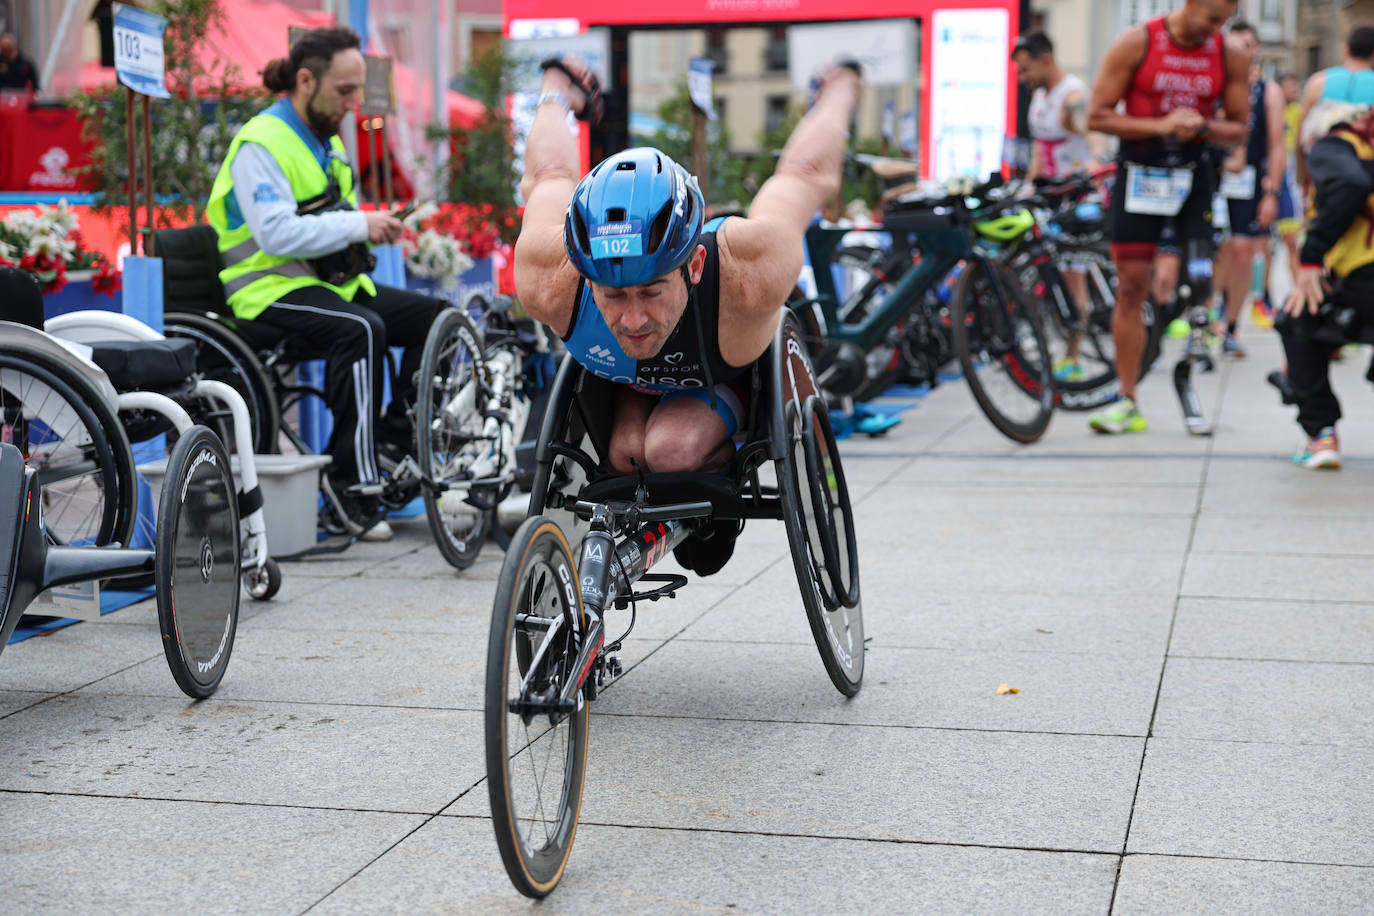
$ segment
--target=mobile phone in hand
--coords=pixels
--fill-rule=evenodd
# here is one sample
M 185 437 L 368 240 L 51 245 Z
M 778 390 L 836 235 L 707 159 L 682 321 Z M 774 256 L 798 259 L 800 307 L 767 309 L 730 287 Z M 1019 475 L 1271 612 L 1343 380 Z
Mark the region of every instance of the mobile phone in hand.
M 413 201 L 400 209 L 391 213 L 394 218 L 400 219 L 404 219 L 414 212 L 418 205 L 418 201 Z

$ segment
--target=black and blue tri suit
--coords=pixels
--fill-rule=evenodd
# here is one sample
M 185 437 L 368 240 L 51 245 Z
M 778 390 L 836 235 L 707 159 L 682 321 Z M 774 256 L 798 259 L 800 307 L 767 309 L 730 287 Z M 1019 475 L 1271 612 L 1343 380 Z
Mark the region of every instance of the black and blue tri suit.
M 719 351 L 720 271 L 716 233 L 725 218 L 717 218 L 705 223 L 699 242 L 707 251 L 702 276 L 678 323 L 657 355 L 641 361 L 628 356 L 618 343 L 593 298 L 592 290 L 584 278 L 579 284 L 572 317 L 563 341 L 568 351 L 589 373 L 646 394 L 659 396 L 661 402 L 680 397 L 693 398 L 712 405 L 725 424 L 728 437 L 739 432 L 747 390 L 744 383 L 751 366 L 737 367 L 727 364 Z

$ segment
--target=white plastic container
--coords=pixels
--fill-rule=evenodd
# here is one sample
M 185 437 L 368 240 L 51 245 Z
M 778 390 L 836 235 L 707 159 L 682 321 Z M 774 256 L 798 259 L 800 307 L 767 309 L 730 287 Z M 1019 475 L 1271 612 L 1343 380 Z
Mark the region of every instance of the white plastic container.
M 269 554 L 274 557 L 293 554 L 314 546 L 316 541 L 319 475 L 332 458 L 321 455 L 255 455 L 254 459 L 264 500 L 264 516 Z M 138 465 L 138 473 L 148 479 L 152 492 L 154 518 L 166 464 L 164 460 Z M 236 489 L 241 487 L 238 458 L 231 455 L 231 468 L 234 474 Z

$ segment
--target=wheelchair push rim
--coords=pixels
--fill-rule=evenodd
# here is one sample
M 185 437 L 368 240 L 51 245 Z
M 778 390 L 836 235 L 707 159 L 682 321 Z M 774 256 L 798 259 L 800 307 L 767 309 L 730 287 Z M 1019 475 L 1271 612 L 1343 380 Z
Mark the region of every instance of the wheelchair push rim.
M 565 712 L 535 711 L 519 704 L 523 698 L 557 696 L 569 679 L 576 677 L 577 633 L 585 628 L 576 568 L 566 539 L 556 523 L 542 515 L 522 522 L 509 547 L 496 588 L 487 658 L 484 730 L 489 796 L 498 848 L 512 884 L 524 895 L 537 899 L 551 893 L 561 878 L 570 855 L 580 813 L 588 737 L 588 704 L 581 693 L 577 694 L 575 709 Z
M 235 638 L 240 596 L 240 535 L 236 493 L 227 455 L 216 434 L 202 425 L 181 436 L 169 458 L 158 507 L 155 571 L 158 614 L 165 656 L 177 685 L 189 696 L 200 699 L 215 693 L 227 668 Z
M 832 683 L 845 696 L 857 695 L 862 681 L 865 649 L 857 554 L 852 513 L 838 453 L 831 434 L 827 443 L 834 474 L 826 472 L 828 496 L 800 478 L 808 469 L 808 449 L 819 454 L 820 444 L 807 442 L 809 432 L 830 430 L 828 422 L 805 419 L 825 409 L 804 346 L 794 322 L 785 319 L 780 331 L 782 360 L 774 369 L 774 439 L 779 448 L 776 469 L 783 506 L 783 518 L 802 600 L 817 648 Z M 820 525 L 820 518 L 834 519 L 834 512 L 824 508 L 818 513 L 815 507 L 833 505 L 846 525 L 842 538 L 832 524 Z M 836 563 L 828 565 L 826 551 L 832 550 Z

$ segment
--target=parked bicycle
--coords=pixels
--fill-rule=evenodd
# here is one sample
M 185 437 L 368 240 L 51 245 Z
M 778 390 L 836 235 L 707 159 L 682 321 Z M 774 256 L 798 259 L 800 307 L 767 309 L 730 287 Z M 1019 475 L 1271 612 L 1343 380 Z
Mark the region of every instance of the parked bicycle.
M 1040 310 L 1010 268 L 989 254 L 981 226 L 1020 204 L 997 175 L 992 180 L 963 189 L 965 194 L 926 186 L 892 200 L 885 209 L 883 227 L 893 240 L 886 251 L 862 255 L 850 247 L 843 258 L 866 258 L 872 269 L 869 279 L 849 297 L 840 297 L 829 268 L 835 248 L 850 230 L 812 227 L 805 239 L 818 295 L 792 303 L 807 331 L 821 386 L 835 398 L 871 394 L 879 377 L 872 366 L 887 364 L 895 348 L 908 347 L 932 364 L 940 358 L 943 339 L 937 327 L 947 325 L 949 344 L 981 409 L 999 431 L 1021 444 L 1038 440 L 1048 426 L 1055 401 L 1049 345 Z M 957 276 L 947 314 L 935 293 L 953 277 Z

